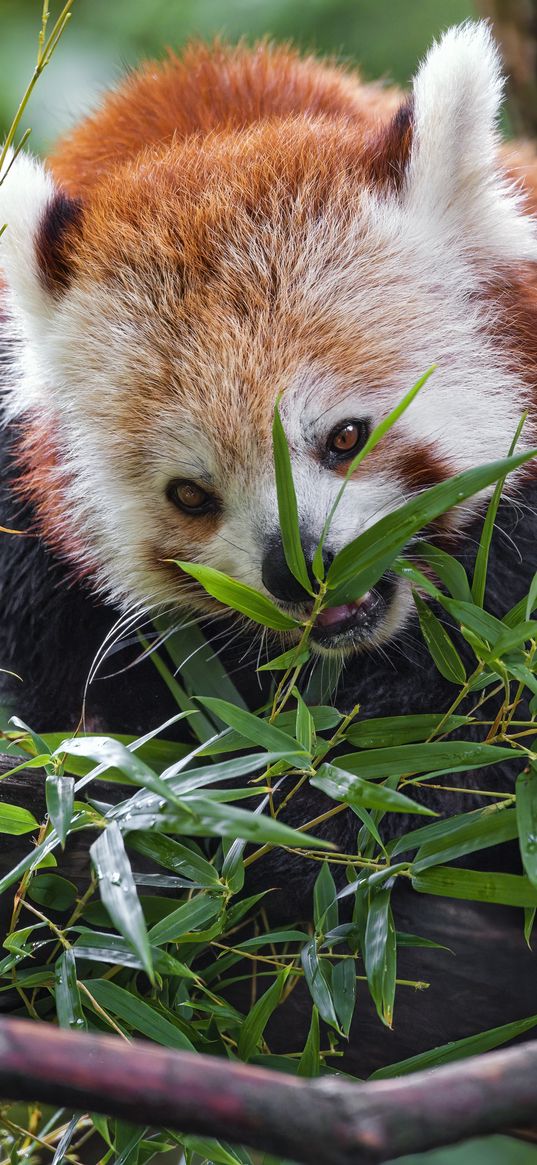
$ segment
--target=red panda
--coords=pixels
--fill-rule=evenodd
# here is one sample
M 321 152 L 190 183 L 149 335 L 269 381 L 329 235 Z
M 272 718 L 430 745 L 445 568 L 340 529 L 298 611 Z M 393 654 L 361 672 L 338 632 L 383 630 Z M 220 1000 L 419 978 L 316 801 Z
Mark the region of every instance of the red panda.
M 291 450 L 305 553 L 311 556 L 346 467 L 371 430 L 434 359 L 438 369 L 409 411 L 355 476 L 335 517 L 326 547 L 327 557 L 410 494 L 461 469 L 505 454 L 523 409 L 531 408 L 537 363 L 535 328 L 537 235 L 531 213 L 537 170 L 532 152 L 500 149 L 496 124 L 502 88 L 498 56 L 487 26 L 468 24 L 445 33 L 420 66 L 410 95 L 361 83 L 357 75 L 274 46 L 193 45 L 180 56 L 141 66 L 57 147 L 46 165 L 18 156 L 0 188 L 0 219 L 8 223 L 0 253 L 6 286 L 4 304 L 15 345 L 4 415 L 18 426 L 19 494 L 31 499 L 44 541 L 113 604 L 187 607 L 201 613 L 216 610 L 214 601 L 166 560 L 200 560 L 257 588 L 287 608 L 300 609 L 306 596 L 286 567 L 280 544 L 270 436 L 275 398 L 282 393 L 282 416 Z M 350 607 L 323 615 L 313 637 L 324 650 L 364 648 L 397 636 L 411 612 L 407 583 L 393 581 Z M 476 511 L 468 504 L 449 520 L 460 531 Z
M 4 538 L 0 568 L 0 665 L 23 674 L 24 686 L 4 676 L 2 693 L 36 730 L 69 729 L 78 723 L 88 666 L 118 611 L 126 614 L 125 628 L 163 608 L 212 615 L 222 609 L 167 559 L 201 560 L 265 593 L 285 609 L 300 613 L 306 597 L 287 569 L 280 542 L 271 443 L 272 412 L 278 395 L 291 454 L 304 552 L 311 556 L 347 466 L 372 429 L 434 360 L 438 367 L 412 405 L 350 483 L 324 549 L 331 555 L 408 496 L 467 467 L 506 454 L 523 410 L 530 410 L 523 440 L 535 442 L 534 400 L 537 376 L 537 159 L 530 146 L 501 147 L 496 127 L 503 80 L 488 26 L 471 23 L 448 31 L 419 67 L 410 95 L 361 82 L 356 74 L 274 46 L 193 45 L 180 56 L 142 66 L 59 146 L 45 165 L 19 155 L 0 186 L 2 295 L 0 361 L 4 406 L 0 523 L 37 530 L 40 539 Z M 348 656 L 337 707 L 361 706 L 366 717 L 446 710 L 454 691 L 436 670 L 421 640 L 406 582 L 387 576 L 359 603 L 327 612 L 314 631 L 318 650 Z M 471 903 L 441 911 L 449 948 L 465 947 L 457 972 L 450 964 L 420 1007 L 421 1035 L 411 1008 L 400 1014 L 398 1043 L 384 1049 L 384 1061 L 533 1011 L 534 972 L 517 948 L 517 999 L 512 992 L 513 949 L 503 929 L 484 931 Z M 527 591 L 535 563 L 537 487 L 526 470 L 502 508 L 491 554 L 487 600 L 500 615 Z M 88 726 L 139 734 L 174 711 L 141 667 L 90 690 Z M 266 886 L 285 887 L 272 911 L 303 918 L 316 864 L 277 849 L 259 874 Z M 455 510 L 446 521 L 459 558 L 472 565 L 480 500 Z M 435 937 L 437 898 L 415 904 L 416 895 L 399 904 L 403 930 L 421 933 L 424 918 Z M 356 821 L 350 812 L 326 821 L 316 830 L 349 854 L 356 845 Z M 291 825 L 315 818 L 327 807 L 320 793 L 308 786 L 284 811 Z M 445 983 L 462 997 L 472 973 L 472 1007 L 457 1015 L 445 1007 Z M 379 1062 L 376 1022 L 361 1049 L 360 1073 Z M 488 770 L 488 788 L 513 780 L 509 764 Z M 441 810 L 440 795 L 429 789 L 428 804 Z

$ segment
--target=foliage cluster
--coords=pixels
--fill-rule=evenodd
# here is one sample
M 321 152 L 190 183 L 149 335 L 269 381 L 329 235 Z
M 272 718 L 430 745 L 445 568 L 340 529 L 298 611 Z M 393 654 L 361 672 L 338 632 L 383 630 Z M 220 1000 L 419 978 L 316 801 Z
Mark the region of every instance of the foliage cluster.
M 0 809 L 0 832 L 37 835 L 37 842 L 0 880 L 0 895 L 17 889 L 0 967 L 0 992 L 16 993 L 18 1012 L 68 1028 L 112 1031 L 125 1040 L 140 1034 L 165 1046 L 237 1058 L 311 1076 L 334 1071 L 351 1027 L 358 984 L 368 988 L 382 1023 L 392 1024 L 398 982 L 396 953 L 401 945 L 431 946 L 431 940 L 397 932 L 391 905 L 392 888 L 403 877 L 420 893 L 520 906 L 528 942 L 537 906 L 537 621 L 537 575 L 528 595 L 499 620 L 484 608 L 488 552 L 504 477 L 533 455 L 525 452 L 461 474 L 418 495 L 346 546 L 324 575 L 321 542 L 314 560 L 315 586 L 309 580 L 301 548 L 290 459 L 277 405 L 273 433 L 282 538 L 288 566 L 311 592 L 311 614 L 299 625 L 257 592 L 213 570 L 181 563 L 212 595 L 266 627 L 295 632 L 293 646 L 264 666 L 274 677 L 272 698 L 257 714 L 248 710 L 217 656 L 200 668 L 201 631 L 194 625 L 165 640 L 165 653 L 150 655 L 177 701 L 177 716 L 142 738 L 40 735 L 16 719 L 9 739 L 28 753 L 18 767 L 41 769 L 46 781 L 47 818 L 40 824 L 27 809 L 5 803 Z M 453 683 L 453 703 L 436 714 L 367 719 L 367 707 L 344 715 L 331 703 L 310 703 L 300 686 L 313 620 L 323 605 L 346 602 L 369 589 L 389 567 L 411 581 L 423 634 L 438 670 Z M 135 1129 L 84 1114 L 67 1122 L 19 1131 L 7 1113 L 3 1129 L 11 1152 L 56 1135 L 56 1153 L 74 1160 L 89 1136 L 102 1138 L 101 1159 L 146 1165 L 165 1145 L 182 1144 L 187 1161 L 244 1165 L 251 1160 L 246 1150 L 148 1129 Z M 312 923 L 272 930 L 265 911 L 267 894 L 244 894 L 245 873 L 276 846 L 294 849 L 318 866 Z M 490 795 L 484 808 L 439 819 L 407 794 L 454 773 L 484 768 L 507 759 L 521 762 L 516 786 Z M 472 582 L 453 557 L 416 538 L 436 516 L 496 481 L 486 516 Z M 376 1078 L 434 1065 L 496 1046 L 537 1025 L 536 1015 L 377 1070 Z M 302 979 L 312 1000 L 310 1030 L 304 1047 L 272 1056 L 266 1025 Z M 458 868 L 454 860 L 518 837 L 525 870 L 519 875 Z M 292 829 L 281 820 L 283 810 L 308 781 L 334 804 L 323 815 Z M 84 891 L 53 869 L 63 847 L 79 834 L 89 835 L 87 881 Z M 315 836 L 321 821 L 344 811 L 356 815 L 356 848 L 340 854 Z M 411 404 L 427 374 L 375 431 L 351 465 L 339 495 L 363 459 Z M 474 666 L 468 675 L 455 641 L 423 595 L 427 595 L 448 612 L 473 652 Z M 419 814 L 428 820 L 390 843 L 383 839 L 382 820 L 390 813 Z M 230 987 L 248 981 L 252 1005 L 245 1015 L 228 1000 Z M 179 719 L 188 725 L 193 740 L 182 745 L 166 740 L 166 730 Z M 101 780 L 121 782 L 120 799 L 103 800 L 98 787 Z M 483 739 L 464 740 L 464 730 L 478 716 Z M 529 689 L 530 718 L 519 712 Z M 399 556 L 411 541 L 412 561 Z

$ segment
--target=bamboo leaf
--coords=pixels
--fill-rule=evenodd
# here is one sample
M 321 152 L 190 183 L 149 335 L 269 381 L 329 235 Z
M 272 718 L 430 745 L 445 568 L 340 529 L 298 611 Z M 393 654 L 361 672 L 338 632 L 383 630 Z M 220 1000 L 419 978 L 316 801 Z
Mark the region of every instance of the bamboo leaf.
M 474 569 L 472 585 L 472 598 L 477 605 L 482 607 L 484 603 L 485 592 L 489 555 L 496 518 L 506 478 L 505 475 L 498 480 L 491 499 L 488 505 L 479 543 Z M 524 424 L 527 417 L 527 413 L 521 417 L 509 449 L 509 456 L 513 455 Z
M 514 1039 L 537 1026 L 537 1014 L 528 1018 L 496 1027 L 469 1037 L 447 1043 L 377 1070 L 368 1079 L 379 1080 L 430 1069 L 475 1055 L 480 1055 Z
M 55 993 L 56 1011 L 60 1027 L 77 1030 L 88 1029 L 82 1006 L 77 980 L 76 964 L 73 949 L 69 948 L 64 951 L 57 961 L 55 967 Z
M 412 880 L 413 887 L 419 892 L 465 900 L 491 902 L 503 905 L 526 907 L 537 906 L 537 888 L 525 876 L 459 868 L 446 866 L 440 866 L 433 869 L 429 869 L 415 875 Z
M 317 1007 L 313 1005 L 312 1010 L 310 1026 L 305 1046 L 298 1064 L 297 1075 L 304 1077 L 315 1077 L 319 1075 L 321 1066 L 320 1053 L 320 1044 L 319 1013 Z
M 521 772 L 517 778 L 516 787 L 516 815 L 518 823 L 521 856 L 526 874 L 533 885 L 537 888 L 537 769 L 534 763 L 531 763 L 528 772 Z
M 328 571 L 327 581 L 333 592 L 330 596 L 330 605 L 337 605 L 351 601 L 368 591 L 377 581 L 413 535 L 449 509 L 475 495 L 501 477 L 524 464 L 535 455 L 535 451 L 496 461 L 461 473 L 424 491 L 381 519 L 351 542 L 335 557 Z
M 223 721 L 247 739 L 270 752 L 274 752 L 291 759 L 305 758 L 305 751 L 296 739 L 290 736 L 279 728 L 245 710 L 218 698 L 200 697 L 200 701 L 204 706 L 217 713 Z
M 105 979 L 91 979 L 83 982 L 89 992 L 100 1006 L 127 1024 L 129 1028 L 140 1033 L 161 1046 L 182 1050 L 195 1051 L 192 1043 L 179 1027 L 172 1023 L 139 996 L 135 996 L 117 984 Z M 84 1007 L 89 1006 L 89 1002 L 84 998 Z
M 468 741 L 435 741 L 362 751 L 337 757 L 338 767 L 367 779 L 412 774 L 465 771 L 520 758 L 514 749 Z
M 238 1056 L 245 1061 L 249 1061 L 257 1049 L 268 1021 L 280 1002 L 285 982 L 288 975 L 287 969 L 278 975 L 274 982 L 262 996 L 258 999 L 249 1012 L 241 1026 L 238 1044 Z
M 39 824 L 31 812 L 25 808 L 7 803 L 0 802 L 0 833 L 16 836 L 31 832 L 39 828 Z
M 315 882 L 314 889 L 314 917 L 316 934 L 323 934 L 337 927 L 339 919 L 336 887 L 330 869 L 328 862 L 324 861 Z
M 208 922 L 212 922 L 222 914 L 222 899 L 211 897 L 204 893 L 198 895 L 189 901 L 183 904 L 154 925 L 149 932 L 149 942 L 157 947 L 168 942 L 177 942 L 185 939 L 186 935 L 191 942 L 196 930 L 200 930 Z
M 472 594 L 469 581 L 465 570 L 461 563 L 455 558 L 442 549 L 424 541 L 419 541 L 413 548 L 413 552 L 418 559 L 422 559 L 435 573 L 444 584 L 452 597 L 464 602 L 472 602 Z
M 458 685 L 464 684 L 466 680 L 466 672 L 463 662 L 448 633 L 429 606 L 423 601 L 417 592 L 413 590 L 413 598 L 417 611 L 421 630 L 429 651 L 437 669 L 444 678 Z
M 366 924 L 363 955 L 369 988 L 379 1016 L 383 1023 L 391 1028 L 393 1020 L 393 1008 L 395 993 L 396 933 L 390 906 L 391 886 L 385 886 L 371 894 Z
M 129 941 L 140 958 L 149 977 L 153 982 L 153 971 L 150 947 L 144 918 L 138 896 L 129 860 L 125 850 L 122 836 L 117 824 L 113 821 L 100 835 L 90 848 L 90 854 L 99 882 L 100 897 L 114 924 L 122 935 Z
M 275 403 L 272 433 L 274 463 L 280 528 L 285 560 L 293 576 L 298 580 L 305 591 L 312 595 L 313 591 L 301 542 L 298 509 L 288 445 L 278 408 L 278 402 Z
M 213 568 L 177 560 L 177 565 L 185 572 L 197 580 L 209 594 L 225 605 L 245 615 L 254 621 L 275 630 L 289 630 L 300 626 L 298 622 L 282 612 L 272 601 L 253 588 L 233 579 Z
M 301 960 L 304 971 L 304 975 L 313 1001 L 317 1008 L 320 1016 L 328 1025 L 340 1031 L 338 1018 L 335 1010 L 328 978 L 331 969 L 329 964 L 318 955 L 316 938 L 312 937 L 308 943 L 304 946 L 301 952 Z
M 452 861 L 462 856 L 515 839 L 517 835 L 517 816 L 514 809 L 494 806 L 478 812 L 477 816 L 467 815 L 471 820 L 461 821 L 460 826 L 439 840 L 431 840 L 422 844 L 417 853 L 413 865 L 413 872 L 417 874 L 430 867 Z
M 346 957 L 335 962 L 332 972 L 332 991 L 335 1008 L 342 1031 L 348 1038 L 354 1012 L 356 997 L 356 974 L 355 961 L 353 957 Z
M 358 748 L 367 749 L 422 742 L 433 736 L 438 726 L 442 724 L 442 730 L 447 734 L 471 722 L 471 717 L 454 715 L 446 718 L 440 714 L 422 714 L 373 718 L 353 723 L 345 732 L 345 739 Z
M 53 825 L 57 833 L 63 849 L 65 843 L 73 815 L 74 795 L 74 778 L 68 776 L 48 775 L 45 784 L 47 810 Z
M 385 786 L 376 785 L 361 777 L 347 771 L 339 765 L 339 757 L 338 764 L 322 764 L 315 776 L 310 779 L 311 786 L 321 790 L 334 800 L 343 801 L 349 804 L 388 811 L 434 816 L 433 811 L 405 796 Z

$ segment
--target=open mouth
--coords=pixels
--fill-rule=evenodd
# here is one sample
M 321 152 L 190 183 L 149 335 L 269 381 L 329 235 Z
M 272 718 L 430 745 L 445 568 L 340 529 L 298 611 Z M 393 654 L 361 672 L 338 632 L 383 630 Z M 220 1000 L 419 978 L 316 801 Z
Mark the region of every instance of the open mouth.
M 395 582 L 383 576 L 372 590 L 361 597 L 349 603 L 339 606 L 325 608 L 318 616 L 312 631 L 312 638 L 322 648 L 330 649 L 346 647 L 353 647 L 370 642 L 385 617 L 395 589 Z

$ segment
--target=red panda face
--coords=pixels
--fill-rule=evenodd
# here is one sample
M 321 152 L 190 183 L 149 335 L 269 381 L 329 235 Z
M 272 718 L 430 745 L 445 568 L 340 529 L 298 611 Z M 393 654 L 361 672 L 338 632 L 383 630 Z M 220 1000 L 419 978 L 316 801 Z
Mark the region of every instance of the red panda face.
M 238 578 L 300 615 L 305 600 L 286 570 L 280 549 L 270 427 L 277 396 L 290 449 L 305 554 L 311 556 L 348 464 L 359 445 L 434 360 L 438 369 L 409 410 L 351 481 L 334 519 L 325 550 L 332 555 L 415 492 L 460 470 L 505 454 L 527 399 L 525 380 L 499 342 L 488 288 L 493 276 L 537 257 L 532 225 L 496 168 L 494 122 L 499 86 L 496 60 L 487 31 L 480 28 L 452 33 L 431 54 L 415 81 L 413 121 L 408 107 L 383 130 L 301 115 L 187 139 L 140 155 L 104 177 L 79 203 L 57 194 L 47 173 L 26 160 L 15 164 L 0 213 L 9 222 L 6 273 L 21 352 L 9 413 L 20 417 L 25 435 L 26 486 L 31 493 L 46 536 L 120 604 L 179 606 L 210 613 L 218 606 L 169 560 L 200 561 Z M 316 632 L 318 648 L 346 650 L 380 642 L 399 631 L 410 607 L 404 583 L 382 583 L 362 604 L 326 613 Z M 470 505 L 450 516 L 451 528 L 460 529 L 473 509 Z

